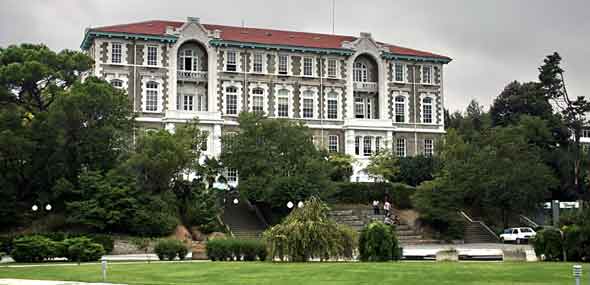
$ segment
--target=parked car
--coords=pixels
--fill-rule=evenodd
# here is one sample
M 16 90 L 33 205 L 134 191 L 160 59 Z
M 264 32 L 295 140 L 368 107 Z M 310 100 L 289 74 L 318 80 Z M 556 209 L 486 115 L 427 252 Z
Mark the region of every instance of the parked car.
M 500 239 L 503 243 L 508 242 L 514 242 L 518 244 L 522 243 L 523 241 L 528 242 L 528 240 L 535 237 L 536 233 L 532 228 L 528 227 L 522 227 L 518 228 L 511 228 L 505 229 L 503 233 L 500 235 Z

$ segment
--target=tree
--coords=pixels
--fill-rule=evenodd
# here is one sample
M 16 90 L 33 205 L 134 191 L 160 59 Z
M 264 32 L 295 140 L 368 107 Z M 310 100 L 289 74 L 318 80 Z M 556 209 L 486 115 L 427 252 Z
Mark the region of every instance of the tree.
M 222 141 L 223 147 L 221 157 L 224 166 L 237 169 L 241 180 L 237 189 L 252 201 L 268 203 L 273 207 L 283 208 L 288 201 L 300 201 L 308 198 L 331 186 L 328 176 L 330 172 L 330 166 L 327 158 L 313 145 L 308 128 L 300 123 L 286 120 L 268 119 L 261 116 L 249 113 L 241 113 L 239 119 L 240 129 L 237 134 L 223 137 Z
M 399 161 L 397 157 L 393 154 L 391 150 L 386 149 L 378 152 L 370 157 L 369 163 L 366 169 L 368 173 L 376 177 L 384 180 L 390 182 L 398 181 L 398 176 L 400 172 Z
M 492 121 L 494 126 L 505 126 L 517 124 L 521 115 L 537 116 L 544 119 L 548 119 L 553 116 L 553 113 L 551 105 L 545 96 L 541 85 L 536 82 L 530 82 L 522 84 L 516 81 L 509 83 L 495 100 L 490 110 Z
M 434 174 L 436 170 L 436 166 L 438 159 L 436 156 L 431 156 L 419 155 L 412 157 L 407 157 L 399 158 L 399 173 L 396 178 L 398 178 L 396 182 L 400 182 L 412 186 L 419 186 L 422 182 L 434 179 Z
M 335 153 L 330 153 L 328 157 L 328 161 L 331 167 L 331 170 L 329 176 L 332 181 L 340 182 L 345 181 L 349 181 L 353 173 L 353 169 L 352 164 L 356 161 L 353 157 L 349 155 L 337 152 Z
M 66 50 L 56 53 L 44 45 L 24 44 L 18 46 L 13 45 L 5 49 L 0 49 L 0 105 L 15 104 L 30 112 L 35 113 L 47 111 L 49 107 L 60 95 L 77 81 L 81 75 L 90 69 L 93 63 L 92 59 L 83 53 Z

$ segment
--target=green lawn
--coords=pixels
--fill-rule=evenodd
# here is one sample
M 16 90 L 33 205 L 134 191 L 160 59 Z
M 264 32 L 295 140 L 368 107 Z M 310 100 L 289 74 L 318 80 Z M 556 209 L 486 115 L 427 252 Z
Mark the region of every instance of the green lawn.
M 213 262 L 201 263 L 177 262 L 175 263 L 157 263 L 109 264 L 109 272 L 108 281 L 115 283 L 140 284 L 272 284 L 284 285 L 293 284 L 299 285 L 310 284 L 452 284 L 574 284 L 571 276 L 572 264 L 568 263 L 502 263 L 490 262 L 484 263 L 472 262 L 452 263 L 430 262 L 372 263 L 261 263 L 229 262 Z M 97 264 L 76 266 L 52 266 L 12 268 L 0 267 L 0 278 L 44 279 L 74 281 L 101 281 L 101 266 Z M 585 264 L 584 273 L 587 275 L 589 269 Z M 582 284 L 589 284 L 586 277 Z

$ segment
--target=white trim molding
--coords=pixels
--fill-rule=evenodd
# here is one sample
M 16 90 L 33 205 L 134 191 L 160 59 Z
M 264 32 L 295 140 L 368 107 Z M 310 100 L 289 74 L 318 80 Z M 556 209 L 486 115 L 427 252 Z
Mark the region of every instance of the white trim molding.
M 393 92 L 392 90 L 391 105 L 392 110 L 391 108 L 392 119 L 394 123 L 401 124 L 406 124 L 410 123 L 410 94 L 408 91 L 404 91 L 394 90 Z M 397 122 L 396 118 L 397 112 L 396 106 L 397 102 L 396 101 L 396 97 L 403 97 L 404 99 L 404 121 L 402 122 Z
M 298 116 L 302 119 L 312 119 L 319 118 L 319 100 L 318 87 L 314 86 L 301 85 L 299 91 L 300 91 L 299 96 L 300 116 Z M 309 92 L 313 93 L 312 94 L 313 104 L 312 117 L 307 118 L 303 116 L 303 105 L 304 99 L 310 99 L 308 98 L 304 98 L 304 93 L 308 93 Z
M 419 97 L 420 101 L 419 100 L 420 108 L 420 123 L 430 125 L 436 125 L 438 120 L 437 111 L 437 107 L 436 96 L 434 93 L 430 93 L 422 92 Z M 432 101 L 432 112 L 431 117 L 432 115 L 432 121 L 429 123 L 424 122 L 424 108 L 423 100 L 426 98 L 430 98 Z
M 106 73 L 105 76 L 105 80 L 109 82 L 110 83 L 112 83 L 113 80 L 119 80 L 122 82 L 122 86 L 120 88 L 116 87 L 114 87 L 125 91 L 126 94 L 128 91 L 128 79 L 129 75 L 125 72 L 126 73 Z
M 123 65 L 128 64 L 127 59 L 127 42 L 123 40 L 112 40 L 114 41 L 109 41 L 107 46 L 106 63 L 116 65 Z M 112 62 L 112 44 L 114 43 L 120 43 L 121 45 L 121 61 L 120 63 L 116 63 Z
M 142 112 L 149 113 L 158 113 L 163 112 L 163 100 L 164 96 L 163 91 L 163 85 L 164 81 L 162 78 L 153 76 L 142 76 L 141 81 L 141 108 Z M 147 83 L 152 81 L 157 83 L 158 88 L 157 89 L 158 93 L 157 102 L 157 111 L 150 111 L 146 110 Z
M 323 116 L 325 120 L 342 120 L 343 116 L 343 111 L 342 104 L 343 100 L 342 96 L 343 92 L 343 89 L 339 87 L 325 87 L 324 89 L 323 96 L 324 94 L 323 112 L 324 116 Z M 329 96 L 332 92 L 336 93 L 337 97 L 337 117 L 336 119 L 332 119 L 328 118 L 328 102 Z
M 248 69 L 249 73 L 258 74 L 267 74 L 268 72 L 268 54 L 262 51 L 256 51 L 256 50 L 249 53 L 250 57 L 250 64 Z M 262 57 L 262 71 L 260 72 L 255 72 L 254 69 L 254 56 L 259 53 Z
M 288 114 L 287 118 L 292 118 L 294 113 L 293 106 L 293 92 L 294 88 L 292 85 L 288 84 L 276 84 L 274 87 L 274 114 L 269 114 L 269 116 L 271 116 L 279 118 L 285 118 L 283 117 L 279 117 L 278 114 L 278 94 L 280 90 L 287 90 L 288 92 L 288 99 L 289 105 Z
M 221 69 L 221 71 L 228 72 L 241 72 L 242 70 L 242 65 L 241 67 L 242 61 L 241 54 L 239 50 L 235 49 L 225 49 L 221 52 L 223 52 L 223 65 Z M 227 68 L 228 52 L 234 52 L 236 57 L 236 70 L 234 71 L 228 71 Z
M 325 63 L 323 66 L 323 76 L 324 78 L 333 79 L 340 79 L 340 59 L 336 57 L 329 57 L 325 58 Z M 335 71 L 335 76 L 329 76 L 328 70 L 329 62 L 330 60 L 334 60 L 336 62 Z
M 162 45 L 159 44 L 147 43 L 145 45 L 144 43 L 143 54 L 143 61 L 142 65 L 148 67 L 154 67 L 159 68 L 163 67 L 162 58 L 164 57 L 162 56 L 163 50 Z M 157 52 L 156 65 L 148 65 L 148 47 L 155 47 L 157 48 Z
M 221 113 L 225 116 L 238 116 L 240 113 L 242 109 L 243 104 L 242 100 L 243 94 L 242 82 L 231 80 L 233 81 L 224 81 L 222 84 L 222 111 Z M 236 108 L 237 110 L 236 114 L 227 114 L 226 111 L 227 104 L 226 89 L 228 87 L 235 87 L 237 90 L 236 94 L 237 96 Z
M 258 83 L 249 83 L 248 88 L 248 111 L 251 112 L 253 111 L 252 106 L 253 108 L 253 91 L 255 88 L 259 88 L 263 90 L 263 111 L 265 115 L 268 115 L 268 98 L 269 94 L 268 92 L 269 88 L 268 84 L 264 83 Z

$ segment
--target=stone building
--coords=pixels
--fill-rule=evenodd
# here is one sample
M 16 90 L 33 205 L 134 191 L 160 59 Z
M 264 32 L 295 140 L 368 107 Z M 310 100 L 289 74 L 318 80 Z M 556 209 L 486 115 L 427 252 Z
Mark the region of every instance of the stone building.
M 87 29 L 81 46 L 96 62 L 93 73 L 127 92 L 132 100 L 137 119 L 143 129 L 165 128 L 173 131 L 175 126 L 197 117 L 202 127 L 208 134 L 206 155 L 218 156 L 221 149 L 220 137 L 224 134 L 237 131 L 237 115 L 243 111 L 260 112 L 271 118 L 281 118 L 304 121 L 312 131 L 314 142 L 330 151 L 350 154 L 357 159 L 351 181 L 371 181 L 364 169 L 371 154 L 382 148 L 391 148 L 398 156 L 431 155 L 444 130 L 444 95 L 443 66 L 451 61 L 449 57 L 378 42 L 368 33 L 361 33 L 359 37 L 216 25 L 201 24 L 198 18 L 189 17 L 186 22 L 164 21 L 151 21 Z M 229 181 L 237 182 L 236 171 L 228 170 Z

